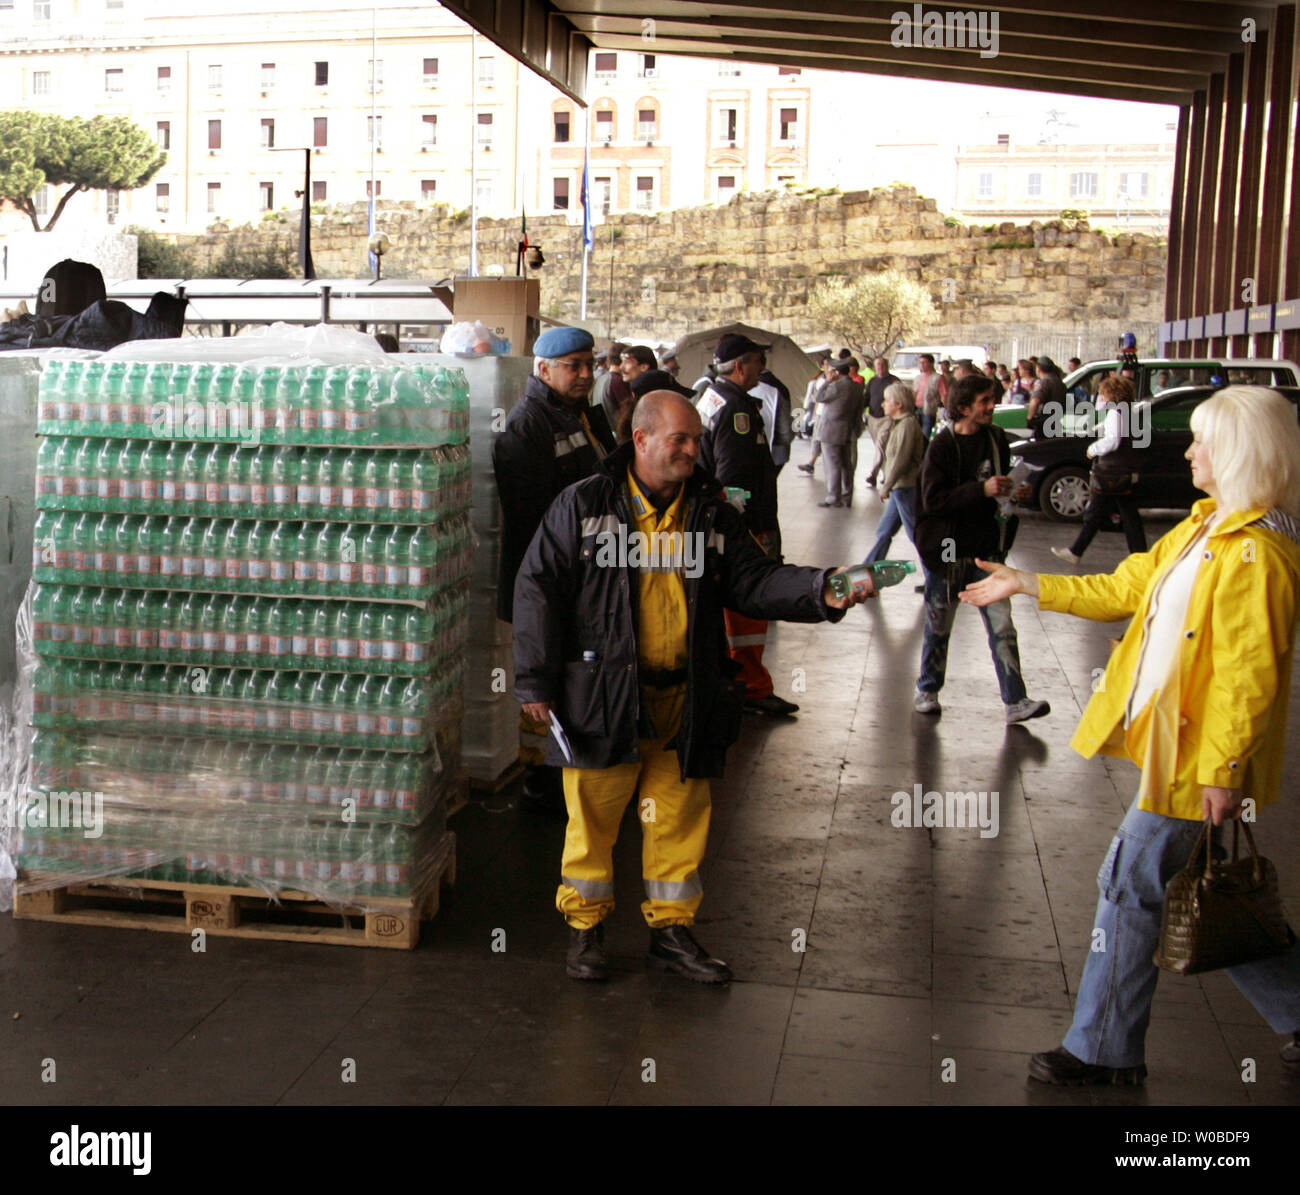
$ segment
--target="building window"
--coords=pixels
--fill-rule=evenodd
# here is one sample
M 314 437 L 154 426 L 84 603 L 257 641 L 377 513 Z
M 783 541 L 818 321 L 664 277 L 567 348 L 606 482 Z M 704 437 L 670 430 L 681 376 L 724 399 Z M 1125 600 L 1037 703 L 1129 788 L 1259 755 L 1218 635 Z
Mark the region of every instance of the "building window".
M 612 178 L 601 176 L 593 179 L 594 198 L 596 208 L 604 215 L 608 215 L 611 209 L 612 193 Z
M 106 9 L 110 10 L 121 9 L 124 7 L 124 0 L 106 0 Z
M 325 148 L 328 144 L 328 117 L 313 117 L 313 146 L 317 148 Z
M 260 144 L 262 149 L 270 149 L 274 148 L 275 142 L 275 124 L 274 119 L 264 118 L 260 122 Z
M 654 178 L 650 176 L 638 176 L 635 183 L 636 193 L 635 206 L 637 210 L 651 210 L 654 206 Z
M 220 208 L 221 186 L 220 182 L 208 182 L 206 188 L 206 210 L 209 215 L 217 214 Z
M 315 86 L 327 86 L 329 79 L 329 65 L 328 61 L 315 61 Z
M 382 194 L 382 180 L 366 180 L 366 195 L 367 199 L 372 198 L 372 189 L 373 191 L 373 198 L 378 199 Z
M 477 208 L 490 208 L 493 200 L 493 185 L 491 179 L 479 178 L 476 182 L 475 195 Z
M 570 201 L 570 180 L 566 177 L 555 177 L 553 181 L 553 210 L 568 210 Z
M 992 172 L 981 172 L 978 174 L 977 197 L 981 199 L 991 199 L 993 196 L 993 177 Z
M 32 74 L 32 95 L 46 95 L 50 93 L 51 77 L 51 71 L 34 71 Z
M 740 65 L 727 62 L 719 62 L 718 67 L 718 72 L 719 77 L 737 77 L 741 74 Z
M 37 190 L 33 196 L 33 205 L 36 212 L 37 216 L 43 218 L 48 215 L 50 195 L 50 186 L 44 185 Z
M 376 151 L 381 151 L 383 137 L 382 124 L 383 116 L 367 116 L 367 144 L 374 143 Z
M 638 110 L 637 140 L 652 140 L 658 137 L 656 112 L 654 109 Z
M 383 85 L 383 59 L 370 59 L 368 63 L 368 87 L 370 91 L 382 90 Z
M 1010 134 L 1006 133 L 997 134 L 996 142 L 998 146 L 1010 146 Z
M 477 81 L 479 86 L 493 86 L 495 82 L 495 67 L 496 61 L 494 56 L 486 55 L 478 57 L 477 64 Z
M 427 57 L 423 59 L 423 81 L 425 86 L 433 86 L 438 83 L 439 69 L 439 60 L 435 57 Z
M 796 108 L 780 108 L 779 113 L 779 139 L 783 142 L 796 142 L 798 138 L 798 112 Z
M 484 148 L 491 148 L 493 134 L 493 113 L 478 113 L 477 118 L 477 146 Z
M 223 67 L 219 64 L 211 64 L 208 68 L 208 90 L 213 91 L 221 91 L 223 84 Z
M 105 90 L 108 92 L 121 92 L 124 88 L 124 70 L 121 68 L 109 68 L 105 70 Z
M 222 123 L 220 119 L 208 120 L 208 147 L 210 151 L 220 150 L 222 147 Z
M 120 211 L 120 191 L 111 189 L 106 191 L 105 196 L 106 223 L 111 224 L 116 224 Z
M 164 151 L 170 151 L 170 121 L 159 121 L 156 125 L 156 142 L 159 148 Z
M 274 205 L 273 199 L 274 195 L 273 183 L 270 181 L 263 181 L 259 183 L 259 210 L 264 212 L 272 210 Z
M 436 199 L 436 180 L 432 179 L 421 179 L 421 202 L 425 204 L 432 204 Z
M 570 123 L 571 115 L 569 111 L 556 111 L 553 116 L 554 122 L 554 143 L 566 143 L 570 141 Z
M 724 175 L 717 178 L 717 202 L 726 203 L 733 197 L 736 191 L 736 175 Z
M 1098 175 L 1094 172 L 1076 172 L 1071 174 L 1070 191 L 1071 198 L 1091 198 L 1097 196 Z
M 778 76 L 801 76 L 801 68 L 784 66 L 778 67 Z
M 157 81 L 156 79 L 157 90 L 161 92 L 169 91 L 171 88 L 171 67 L 157 67 Z
M 1124 198 L 1134 199 L 1146 197 L 1148 192 L 1148 173 L 1139 171 L 1121 173 L 1119 183 L 1119 197 Z
M 612 141 L 614 133 L 614 114 L 612 110 L 600 110 L 595 113 L 596 125 L 596 139 L 606 142 Z
M 639 56 L 639 64 L 638 73 L 639 77 L 648 78 L 654 78 L 658 76 L 655 54 L 643 54 Z
M 51 4 L 50 0 L 34 0 L 33 9 L 33 16 L 36 21 L 47 21 L 51 19 Z
M 717 112 L 716 139 L 718 143 L 725 145 L 734 145 L 737 139 L 738 119 L 738 110 L 734 108 L 719 108 Z
M 594 57 L 594 69 L 596 78 L 611 78 L 617 75 L 617 52 L 595 52 Z
M 169 210 L 170 202 L 170 185 L 167 183 L 159 183 L 155 185 L 156 201 L 156 208 L 157 212 L 166 214 Z
M 422 118 L 421 135 L 422 133 L 421 148 L 425 150 L 433 149 L 437 144 L 438 119 L 436 114 L 424 114 Z
M 327 184 L 325 180 L 312 180 L 312 186 L 311 201 L 314 203 L 325 203 L 327 196 Z
M 262 91 L 268 91 L 273 89 L 275 85 L 275 63 L 261 63 L 261 81 L 260 86 Z
M 1042 194 L 1042 174 L 1038 172 L 1032 172 L 1028 174 L 1026 192 L 1028 198 L 1039 198 Z

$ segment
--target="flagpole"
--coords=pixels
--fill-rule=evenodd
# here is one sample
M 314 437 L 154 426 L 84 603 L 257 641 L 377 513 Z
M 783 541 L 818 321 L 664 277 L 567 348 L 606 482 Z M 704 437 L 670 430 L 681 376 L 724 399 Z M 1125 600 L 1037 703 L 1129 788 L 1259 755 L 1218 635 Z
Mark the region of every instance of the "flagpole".
M 471 29 L 470 77 L 471 88 L 470 169 L 470 254 L 469 275 L 475 278 L 478 274 L 477 219 L 478 215 L 476 166 L 477 156 L 477 77 L 476 30 Z
M 584 138 L 584 158 L 582 186 L 585 196 L 584 216 L 582 232 L 582 260 L 580 306 L 580 319 L 585 320 L 587 316 L 588 292 L 588 275 L 590 251 L 589 245 L 588 228 L 594 222 L 591 210 L 592 198 L 590 184 L 589 157 L 589 139 L 590 127 L 589 112 L 585 107 L 580 110 L 583 118 Z

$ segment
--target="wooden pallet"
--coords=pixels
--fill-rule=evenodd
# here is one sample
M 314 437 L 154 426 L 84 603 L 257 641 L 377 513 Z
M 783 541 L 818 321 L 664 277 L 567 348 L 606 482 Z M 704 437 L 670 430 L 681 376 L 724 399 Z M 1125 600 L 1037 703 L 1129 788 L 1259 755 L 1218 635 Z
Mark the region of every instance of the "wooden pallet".
M 466 807 L 468 803 L 471 782 L 467 771 L 461 768 L 448 789 L 446 815 L 449 819 Z
M 442 887 L 455 885 L 455 840 L 449 833 L 449 848 L 439 868 L 427 879 L 423 891 L 410 897 L 374 897 L 369 911 L 334 908 L 308 893 L 285 889 L 273 901 L 266 892 L 253 888 L 116 877 L 29 892 L 15 891 L 14 918 L 186 933 L 199 929 L 218 936 L 413 950 L 418 944 L 422 922 L 437 915 Z M 38 874 L 28 877 L 38 881 L 46 877 Z
M 482 779 L 471 776 L 469 780 L 469 784 L 472 791 L 494 795 L 499 793 L 524 774 L 524 766 L 519 760 L 512 761 L 495 779 Z

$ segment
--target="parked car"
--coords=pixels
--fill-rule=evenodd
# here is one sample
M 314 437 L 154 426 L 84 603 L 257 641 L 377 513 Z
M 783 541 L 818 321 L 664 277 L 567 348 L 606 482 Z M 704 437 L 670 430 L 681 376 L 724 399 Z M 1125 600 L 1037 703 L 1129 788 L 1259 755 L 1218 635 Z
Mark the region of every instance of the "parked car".
M 1277 387 L 1300 386 L 1300 367 L 1291 361 L 1223 358 L 1197 358 L 1193 359 L 1153 359 L 1140 361 L 1136 383 L 1138 399 L 1154 398 L 1168 390 L 1190 386 L 1210 386 L 1216 389 L 1227 385 L 1253 384 Z M 1103 377 L 1119 368 L 1118 360 L 1088 362 L 1064 378 L 1067 393 L 1077 401 L 1096 402 L 1097 387 Z M 994 422 L 1009 432 L 1013 438 L 1028 438 L 1027 407 L 1019 404 L 999 404 L 994 413 Z
M 1132 416 L 1135 430 L 1150 429 L 1150 444 L 1143 449 L 1135 496 L 1142 507 L 1187 508 L 1204 494 L 1192 486 L 1190 464 L 1184 457 L 1192 439 L 1190 420 L 1194 408 L 1222 387 L 1200 386 L 1169 390 L 1152 399 L 1137 402 Z M 1096 419 L 1089 424 L 1080 421 L 1062 426 L 1062 434 L 1025 439 L 1015 444 L 1011 467 L 1023 464 L 1032 493 L 1024 505 L 1036 507 L 1055 521 L 1080 521 L 1088 503 L 1090 462 L 1086 451 L 1096 434 Z M 1296 405 L 1300 420 L 1300 385 L 1272 386 Z

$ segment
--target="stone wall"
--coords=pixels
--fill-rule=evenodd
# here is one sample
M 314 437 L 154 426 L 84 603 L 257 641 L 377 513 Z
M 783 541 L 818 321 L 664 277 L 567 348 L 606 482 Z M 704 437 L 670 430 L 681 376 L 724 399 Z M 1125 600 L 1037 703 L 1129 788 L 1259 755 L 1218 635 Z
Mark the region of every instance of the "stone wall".
M 929 284 L 941 310 L 940 321 L 912 341 L 986 344 L 996 358 L 1039 351 L 1087 357 L 1111 353 L 1118 332 L 1134 330 L 1141 346 L 1152 342 L 1162 312 L 1166 254 L 1165 240 L 1141 233 L 1111 235 L 1074 220 L 976 226 L 946 216 L 912 188 L 897 187 L 847 193 L 744 193 L 728 203 L 649 214 L 618 213 L 596 229 L 596 247 L 589 262 L 588 317 L 600 330 L 671 341 L 684 332 L 737 319 L 789 334 L 804 344 L 823 342 L 828 336 L 806 317 L 806 296 L 821 276 L 894 268 Z M 383 263 L 385 276 L 438 279 L 466 271 L 470 259 L 468 213 L 381 203 L 377 223 L 393 244 Z M 528 217 L 529 237 L 547 256 L 541 277 L 543 314 L 563 321 L 579 315 L 582 228 L 567 213 Z M 319 277 L 366 276 L 366 208 L 358 205 L 313 217 L 313 253 Z M 513 271 L 519 220 L 515 218 L 479 221 L 479 268 Z M 267 221 L 258 234 L 292 236 L 296 227 Z M 222 233 L 180 239 L 211 249 Z

